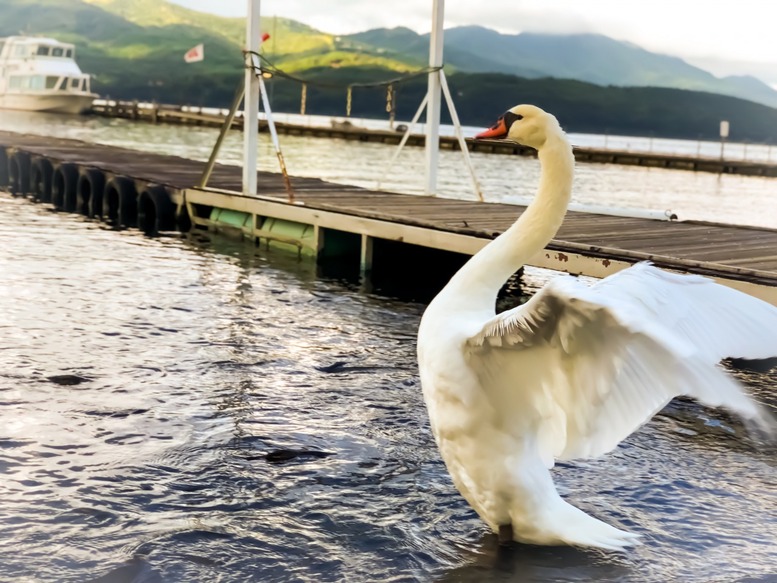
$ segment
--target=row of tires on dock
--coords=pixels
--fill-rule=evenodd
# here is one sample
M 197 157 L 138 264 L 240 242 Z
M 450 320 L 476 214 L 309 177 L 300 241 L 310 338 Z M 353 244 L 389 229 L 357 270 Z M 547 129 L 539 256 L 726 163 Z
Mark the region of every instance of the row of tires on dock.
M 164 231 L 187 230 L 192 226 L 185 215 L 185 208 L 178 209 L 165 186 L 139 181 L 129 177 L 110 173 L 96 168 L 65 161 L 57 161 L 19 149 L 0 147 L 0 188 L 18 196 L 27 196 L 36 202 L 49 203 L 59 211 L 77 213 L 119 227 L 132 228 L 136 227 L 151 236 Z

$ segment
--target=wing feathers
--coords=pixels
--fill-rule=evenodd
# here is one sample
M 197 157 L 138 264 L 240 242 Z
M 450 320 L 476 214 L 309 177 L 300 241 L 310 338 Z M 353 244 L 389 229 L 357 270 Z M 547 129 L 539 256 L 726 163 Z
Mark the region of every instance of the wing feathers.
M 693 342 L 697 350 L 712 363 L 727 357 L 759 359 L 777 355 L 777 308 L 749 295 L 716 283 L 702 276 L 677 274 L 658 269 L 649 263 L 641 263 L 598 282 L 593 289 L 610 299 L 632 305 L 640 312 L 663 323 Z
M 542 419 L 550 429 L 535 428 L 542 437 L 541 453 L 545 459 L 597 456 L 610 450 L 678 395 L 688 395 L 710 406 L 723 406 L 744 417 L 766 423 L 766 415 L 731 377 L 715 365 L 723 357 L 743 354 L 760 358 L 777 355 L 777 308 L 698 276 L 682 276 L 666 273 L 643 263 L 588 288 L 573 277 L 558 277 L 523 305 L 498 315 L 484 325 L 480 332 L 468 340 L 470 362 L 497 409 L 509 409 L 501 412 L 506 424 L 514 423 L 517 431 L 525 430 L 527 419 Z M 514 392 L 526 392 L 525 398 L 516 398 Z M 520 409 L 529 406 L 535 407 L 534 413 Z

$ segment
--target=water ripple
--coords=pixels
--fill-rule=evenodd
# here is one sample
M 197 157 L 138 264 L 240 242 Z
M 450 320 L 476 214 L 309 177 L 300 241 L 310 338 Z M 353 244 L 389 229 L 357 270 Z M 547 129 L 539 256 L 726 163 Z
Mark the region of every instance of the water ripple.
M 600 459 L 561 464 L 553 472 L 561 493 L 585 510 L 643 535 L 644 544 L 633 552 L 617 555 L 571 549 L 521 546 L 504 550 L 454 490 L 431 436 L 416 374 L 414 336 L 423 305 L 358 293 L 351 283 L 317 277 L 306 263 L 213 238 L 205 244 L 175 238 L 148 239 L 134 232 L 118 233 L 0 194 L 0 510 L 0 560 L 7 581 L 245 581 L 681 581 L 698 582 L 770 577 L 777 559 L 772 536 L 777 526 L 774 451 L 759 449 L 734 419 L 678 400 L 614 452 Z M 776 373 L 737 372 L 770 408 L 775 406 Z M 543 271 L 527 270 L 527 289 L 534 290 L 548 277 Z

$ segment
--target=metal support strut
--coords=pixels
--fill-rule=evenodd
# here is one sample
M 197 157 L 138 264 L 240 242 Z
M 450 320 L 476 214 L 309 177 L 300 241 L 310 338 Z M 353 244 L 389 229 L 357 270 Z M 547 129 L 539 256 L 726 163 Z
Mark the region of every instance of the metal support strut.
M 429 74 L 428 89 L 416 113 L 407 128 L 396 150 L 377 184 L 379 190 L 389 171 L 393 168 L 394 164 L 425 108 L 427 112 L 426 135 L 426 153 L 425 194 L 435 196 L 437 187 L 437 173 L 439 158 L 439 127 L 441 103 L 441 94 L 444 96 L 454 127 L 459 146 L 470 174 L 474 191 L 478 200 L 484 202 L 484 197 L 471 160 L 461 126 L 442 66 L 443 62 L 442 57 L 443 45 L 442 38 L 443 32 L 444 0 L 434 0 L 433 24 L 430 42 Z
M 295 197 L 282 152 L 275 124 L 273 118 L 266 86 L 263 79 L 261 65 L 256 51 L 245 51 L 246 69 L 251 75 L 251 81 L 243 84 L 237 90 L 232 104 L 202 175 L 198 187 L 206 188 L 226 133 L 230 128 L 241 102 L 246 94 L 246 87 L 251 88 L 255 83 L 258 89 L 257 97 L 261 97 L 263 107 L 265 112 L 273 146 L 277 156 L 289 202 L 295 202 Z M 246 99 L 244 111 L 245 152 L 243 181 L 245 195 L 256 196 L 257 192 L 256 183 L 256 168 L 258 125 L 258 103 L 251 107 L 250 100 Z M 263 35 L 261 42 L 267 39 L 270 35 Z M 250 131 L 254 135 L 247 135 Z

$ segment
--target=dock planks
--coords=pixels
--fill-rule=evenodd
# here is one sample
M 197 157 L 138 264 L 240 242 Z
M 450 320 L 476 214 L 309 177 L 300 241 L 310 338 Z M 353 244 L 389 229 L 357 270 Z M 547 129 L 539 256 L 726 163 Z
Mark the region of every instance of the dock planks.
M 563 265 L 567 253 L 596 259 L 607 265 L 609 261 L 628 263 L 649 259 L 661 266 L 769 287 L 777 289 L 777 230 L 687 221 L 675 222 L 612 216 L 570 211 L 557 236 L 547 249 L 557 254 L 559 268 L 582 274 L 587 271 Z M 424 229 L 432 234 L 430 241 L 442 240 L 434 232 L 455 234 L 485 240 L 491 239 L 511 225 L 525 207 L 501 203 L 487 203 L 375 191 L 357 187 L 331 183 L 315 178 L 291 177 L 296 197 L 308 209 L 318 209 L 346 215 Z M 100 169 L 106 172 L 165 185 L 180 195 L 198 183 L 206 163 L 173 156 L 162 155 L 76 141 L 0 132 L 0 147 L 25 151 L 33 155 L 45 156 L 54 161 L 66 161 Z M 242 176 L 239 166 L 216 165 L 207 186 L 224 191 L 240 192 Z M 280 174 L 259 172 L 258 189 L 261 195 L 283 203 L 287 197 Z

